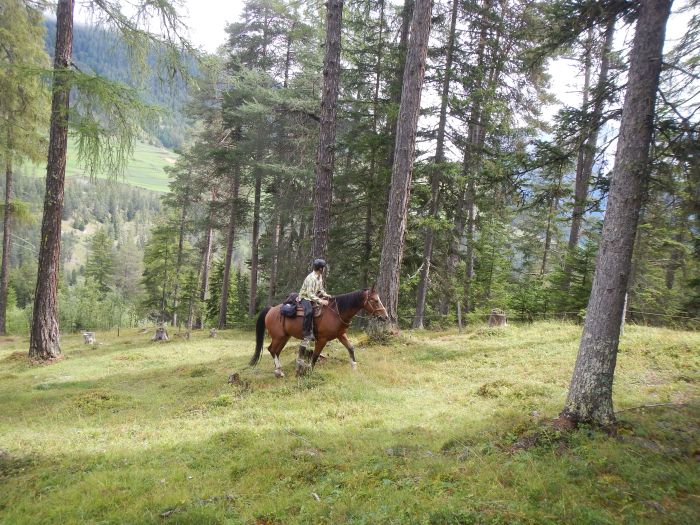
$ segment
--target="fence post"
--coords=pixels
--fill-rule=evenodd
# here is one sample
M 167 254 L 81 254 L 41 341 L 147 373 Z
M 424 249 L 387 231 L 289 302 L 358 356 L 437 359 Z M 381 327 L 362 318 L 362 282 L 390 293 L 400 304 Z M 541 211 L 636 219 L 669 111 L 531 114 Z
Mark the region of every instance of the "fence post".
M 461 306 L 461 301 L 458 301 L 457 304 L 458 327 L 458 332 L 461 333 L 462 329 L 462 325 Z

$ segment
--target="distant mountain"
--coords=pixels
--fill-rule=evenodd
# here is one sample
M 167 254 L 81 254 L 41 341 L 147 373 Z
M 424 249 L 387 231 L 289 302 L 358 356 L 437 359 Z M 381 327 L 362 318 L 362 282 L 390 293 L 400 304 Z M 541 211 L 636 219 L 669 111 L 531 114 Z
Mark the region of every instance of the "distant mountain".
M 187 89 L 180 80 L 170 83 L 161 81 L 154 72 L 156 59 L 152 56 L 148 58 L 150 67 L 145 68 L 149 73 L 146 79 L 140 79 L 133 66 L 127 48 L 118 34 L 96 27 L 81 25 L 74 25 L 73 60 L 82 71 L 92 72 L 109 79 L 122 82 L 141 91 L 145 102 L 163 107 L 165 110 L 159 122 L 145 130 L 152 136 L 154 145 L 161 145 L 170 149 L 180 147 L 184 142 L 190 128 L 183 114 L 183 107 L 187 97 Z M 46 18 L 45 23 L 47 29 L 45 43 L 48 53 L 52 56 L 55 45 L 56 21 Z M 191 65 L 194 69 L 194 59 Z

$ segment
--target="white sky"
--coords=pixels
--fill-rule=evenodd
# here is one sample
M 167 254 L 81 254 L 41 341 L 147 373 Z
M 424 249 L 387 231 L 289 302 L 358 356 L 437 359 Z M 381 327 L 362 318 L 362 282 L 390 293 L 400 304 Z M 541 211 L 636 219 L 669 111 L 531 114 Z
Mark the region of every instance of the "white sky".
M 184 0 L 185 8 L 183 13 L 187 15 L 185 22 L 189 28 L 192 42 L 197 47 L 202 47 L 206 52 L 214 53 L 220 45 L 224 43 L 226 39 L 225 27 L 229 23 L 237 21 L 242 9 L 244 0 Z

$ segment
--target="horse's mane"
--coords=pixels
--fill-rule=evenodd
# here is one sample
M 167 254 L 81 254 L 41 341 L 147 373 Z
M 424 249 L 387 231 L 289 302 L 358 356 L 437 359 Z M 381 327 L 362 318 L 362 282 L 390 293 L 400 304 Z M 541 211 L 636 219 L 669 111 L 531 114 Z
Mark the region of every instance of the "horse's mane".
M 365 290 L 357 290 L 357 291 L 335 296 L 332 298 L 335 302 L 337 306 L 339 314 L 349 309 L 358 308 L 362 306 L 364 302 L 364 294 Z

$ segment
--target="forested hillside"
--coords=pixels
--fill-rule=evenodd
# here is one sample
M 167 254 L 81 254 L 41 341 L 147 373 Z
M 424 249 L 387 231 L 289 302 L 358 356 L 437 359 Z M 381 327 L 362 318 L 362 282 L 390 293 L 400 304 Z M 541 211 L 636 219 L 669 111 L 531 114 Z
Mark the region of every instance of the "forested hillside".
M 83 71 L 95 74 L 137 88 L 145 102 L 159 106 L 161 110 L 156 121 L 146 126 L 144 139 L 149 143 L 171 149 L 181 147 L 188 139 L 190 127 L 182 112 L 187 95 L 186 87 L 181 81 L 159 78 L 155 64 L 157 57 L 154 52 L 144 58 L 149 63 L 148 74 L 145 78 L 135 69 L 134 60 L 122 38 L 117 34 L 98 27 L 76 24 L 74 28 L 73 55 L 76 66 Z M 53 18 L 45 18 L 46 33 L 45 42 L 47 53 L 52 56 L 55 44 L 56 22 Z

